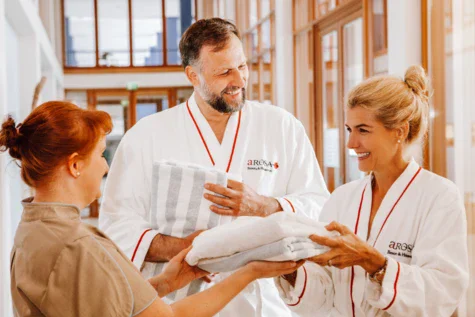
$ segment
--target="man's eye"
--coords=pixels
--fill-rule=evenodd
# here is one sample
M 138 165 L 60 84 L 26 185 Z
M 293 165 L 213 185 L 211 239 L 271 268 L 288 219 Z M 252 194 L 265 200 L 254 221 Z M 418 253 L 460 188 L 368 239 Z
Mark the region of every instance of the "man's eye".
M 360 129 L 360 133 L 364 133 L 362 134 L 367 133 L 370 131 L 364 129 Z

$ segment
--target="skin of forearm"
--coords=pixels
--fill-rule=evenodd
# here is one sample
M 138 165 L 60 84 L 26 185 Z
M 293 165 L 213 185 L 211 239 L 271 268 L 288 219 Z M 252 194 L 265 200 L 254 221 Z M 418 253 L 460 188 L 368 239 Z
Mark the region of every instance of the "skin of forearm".
M 363 257 L 367 260 L 360 265 L 368 274 L 372 274 L 374 273 L 384 266 L 385 262 L 385 257 L 373 247 L 367 247 L 362 253 L 366 255 Z
M 144 261 L 151 262 L 166 262 L 168 261 L 184 249 L 188 247 L 191 243 L 184 239 L 160 234 L 157 234 L 152 241 Z
M 269 197 L 263 196 L 264 202 L 262 205 L 263 207 L 261 211 L 260 212 L 261 215 L 265 217 L 274 213 L 279 212 L 284 210 L 278 201 L 278 200 L 272 197 Z
M 161 298 L 167 295 L 173 291 L 172 288 L 169 283 L 163 275 L 164 274 L 160 274 L 158 275 L 153 277 L 148 280 L 150 284 L 154 287 L 157 292 L 158 296 Z
M 250 283 L 258 278 L 244 268 L 243 268 L 216 285 L 204 291 L 183 299 L 171 305 L 175 317 L 190 316 L 199 317 L 212 316 L 216 314 Z

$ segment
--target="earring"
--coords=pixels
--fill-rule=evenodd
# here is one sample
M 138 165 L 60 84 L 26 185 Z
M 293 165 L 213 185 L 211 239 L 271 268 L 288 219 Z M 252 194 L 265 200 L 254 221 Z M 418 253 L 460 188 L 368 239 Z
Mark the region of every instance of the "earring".
M 397 142 L 398 143 L 399 143 L 400 145 L 401 141 L 399 138 Z
M 80 176 L 80 172 L 77 172 L 76 175 L 78 178 Z

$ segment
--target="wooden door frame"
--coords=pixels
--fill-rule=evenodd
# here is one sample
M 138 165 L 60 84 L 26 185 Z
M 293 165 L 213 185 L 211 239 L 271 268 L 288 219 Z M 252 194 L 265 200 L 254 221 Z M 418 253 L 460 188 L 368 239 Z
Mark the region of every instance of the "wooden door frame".
M 316 108 L 313 119 L 316 124 L 313 125 L 316 129 L 315 133 L 317 157 L 322 171 L 324 171 L 323 150 L 323 104 L 322 81 L 322 65 L 321 42 L 324 35 L 336 30 L 338 38 L 338 61 L 339 65 L 338 74 L 338 101 L 339 105 L 343 105 L 345 97 L 343 92 L 344 86 L 343 29 L 344 25 L 358 18 L 362 18 L 363 22 L 363 26 L 362 30 L 363 36 L 363 68 L 365 72 L 365 76 L 367 75 L 368 53 L 367 48 L 366 33 L 364 9 L 363 1 L 351 1 L 339 10 L 323 18 L 313 26 L 314 42 L 314 63 L 316 71 L 314 72 L 315 94 L 315 104 Z M 340 124 L 339 128 L 340 146 L 340 174 L 339 176 L 343 184 L 347 182 L 346 167 L 346 157 L 345 134 L 344 125 Z M 340 106 L 339 115 L 342 121 L 344 119 L 344 106 Z

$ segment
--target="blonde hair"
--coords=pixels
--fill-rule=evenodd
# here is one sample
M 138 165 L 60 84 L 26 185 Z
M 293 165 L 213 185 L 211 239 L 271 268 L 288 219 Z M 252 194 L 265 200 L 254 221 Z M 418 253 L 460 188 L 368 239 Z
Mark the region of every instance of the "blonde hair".
M 347 108 L 361 107 L 373 111 L 377 119 L 388 129 L 393 129 L 399 127 L 407 121 L 409 124 L 409 131 L 405 141 L 409 144 L 420 139 L 425 135 L 428 126 L 429 106 L 429 96 L 428 79 L 422 66 L 412 66 L 407 69 L 404 80 L 393 76 L 379 76 L 367 79 L 352 89 L 349 93 L 347 100 Z

